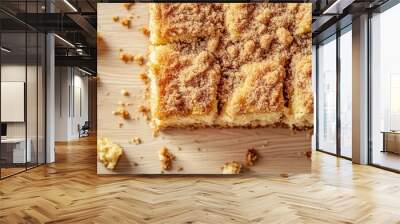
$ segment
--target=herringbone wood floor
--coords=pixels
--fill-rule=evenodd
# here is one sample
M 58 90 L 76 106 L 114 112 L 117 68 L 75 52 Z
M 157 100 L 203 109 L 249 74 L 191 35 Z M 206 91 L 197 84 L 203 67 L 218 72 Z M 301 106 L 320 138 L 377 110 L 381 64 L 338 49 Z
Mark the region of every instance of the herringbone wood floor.
M 10 178 L 0 181 L 0 223 L 174 223 L 332 223 L 400 223 L 400 175 L 381 170 L 373 167 L 353 165 L 348 161 L 320 153 L 314 153 L 312 174 L 283 177 L 228 177 L 206 176 L 175 177 L 151 176 L 147 177 L 127 176 L 111 176 L 101 177 L 96 175 L 96 156 L 95 137 L 90 137 L 80 141 L 57 145 L 57 163 L 40 167 Z

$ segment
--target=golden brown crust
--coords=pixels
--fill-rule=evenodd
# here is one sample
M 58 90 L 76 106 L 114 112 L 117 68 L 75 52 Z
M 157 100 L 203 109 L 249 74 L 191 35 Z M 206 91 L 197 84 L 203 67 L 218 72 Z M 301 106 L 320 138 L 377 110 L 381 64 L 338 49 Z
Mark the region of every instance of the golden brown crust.
M 215 3 L 187 3 L 177 4 L 168 3 L 164 4 L 152 4 L 150 8 L 150 34 L 153 56 L 150 60 L 150 78 L 154 83 L 151 100 L 153 104 L 151 108 L 153 117 L 156 121 L 156 128 L 175 127 L 202 127 L 211 126 L 228 127 L 285 126 L 302 129 L 312 126 L 312 109 L 313 97 L 311 83 L 311 4 L 307 3 L 231 3 L 227 4 Z

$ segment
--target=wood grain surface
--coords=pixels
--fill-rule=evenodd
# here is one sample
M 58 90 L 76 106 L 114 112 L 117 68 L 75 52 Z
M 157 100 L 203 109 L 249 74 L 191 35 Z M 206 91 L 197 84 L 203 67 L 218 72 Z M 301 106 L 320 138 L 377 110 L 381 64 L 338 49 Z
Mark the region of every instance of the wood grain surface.
M 172 169 L 164 174 L 221 174 L 221 168 L 225 162 L 232 161 L 245 162 L 246 149 L 255 148 L 261 157 L 255 165 L 245 170 L 244 174 L 272 174 L 309 172 L 311 165 L 310 160 L 305 154 L 311 150 L 310 133 L 304 132 L 295 133 L 288 129 L 278 128 L 236 129 L 207 129 L 185 130 L 171 129 L 163 132 L 157 137 L 153 137 L 151 128 L 146 120 L 136 109 L 141 105 L 146 105 L 144 96 L 145 88 L 143 81 L 139 78 L 139 74 L 147 69 L 145 66 L 140 66 L 133 62 L 127 64 L 119 59 L 120 49 L 128 53 L 145 55 L 148 49 L 148 38 L 139 29 L 148 24 L 148 3 L 137 3 L 128 11 L 120 3 L 100 3 L 98 7 L 98 31 L 104 41 L 104 45 L 98 49 L 98 129 L 98 138 L 106 137 L 118 144 L 125 150 L 115 170 L 108 170 L 101 163 L 97 164 L 97 174 L 160 174 L 160 162 L 158 158 L 158 151 L 165 145 L 176 157 Z M 127 107 L 133 119 L 124 121 L 111 113 L 118 107 L 118 102 L 132 103 Z M 118 16 L 122 19 L 131 16 L 131 25 L 129 29 L 112 20 L 113 16 Z M 140 137 L 143 144 L 136 145 L 128 142 L 134 137 Z M 130 91 L 130 96 L 121 96 L 121 88 Z M 118 123 L 124 123 L 120 128 Z M 183 170 L 178 171 L 181 166 Z

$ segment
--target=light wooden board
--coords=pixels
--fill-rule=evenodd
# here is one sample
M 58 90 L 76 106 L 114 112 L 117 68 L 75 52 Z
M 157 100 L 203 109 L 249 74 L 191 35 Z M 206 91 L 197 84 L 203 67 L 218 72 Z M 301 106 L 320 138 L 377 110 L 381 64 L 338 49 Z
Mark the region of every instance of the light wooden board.
M 133 63 L 127 65 L 119 59 L 119 49 L 134 54 L 146 54 L 148 46 L 148 39 L 137 29 L 148 24 L 148 3 L 136 3 L 129 12 L 117 3 L 103 3 L 98 5 L 98 32 L 104 38 L 105 46 L 98 50 L 98 138 L 106 137 L 123 147 L 124 153 L 114 171 L 108 170 L 101 163 L 97 164 L 97 174 L 161 174 L 160 163 L 158 159 L 158 150 L 165 145 L 176 157 L 171 171 L 165 172 L 165 174 L 220 174 L 222 165 L 228 161 L 245 162 L 245 155 L 248 148 L 255 148 L 261 156 L 260 160 L 244 173 L 251 174 L 275 174 L 308 172 L 311 166 L 310 159 L 306 157 L 306 152 L 311 150 L 310 133 L 302 132 L 295 133 L 287 129 L 264 128 L 252 129 L 222 129 L 168 130 L 163 132 L 157 137 L 152 137 L 152 131 L 145 119 L 137 111 L 137 107 L 145 103 L 144 98 L 145 87 L 138 74 L 146 69 Z M 128 107 L 130 112 L 135 119 L 123 122 L 122 129 L 117 126 L 122 120 L 111 114 L 117 107 L 119 101 L 134 104 Z M 112 20 L 113 16 L 124 17 L 134 15 L 131 30 Z M 143 143 L 139 145 L 130 144 L 129 140 L 136 136 L 141 138 Z M 128 98 L 120 94 L 121 89 L 127 89 L 131 94 Z M 178 171 L 177 167 L 183 167 L 183 171 Z

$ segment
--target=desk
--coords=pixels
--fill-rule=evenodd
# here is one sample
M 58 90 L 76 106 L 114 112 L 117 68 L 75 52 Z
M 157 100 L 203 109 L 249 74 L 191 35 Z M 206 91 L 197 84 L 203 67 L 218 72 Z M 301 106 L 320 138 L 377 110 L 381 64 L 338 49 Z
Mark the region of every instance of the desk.
M 31 148 L 32 142 L 30 138 L 26 138 L 28 143 L 26 149 L 26 153 L 25 150 L 25 138 L 4 138 L 6 139 L 1 139 L 2 151 L 1 153 L 2 159 L 5 159 L 7 163 L 22 163 L 31 162 L 32 155 L 31 154 Z
M 383 135 L 383 148 L 382 152 L 390 152 L 400 154 L 400 131 L 383 131 L 381 132 Z

